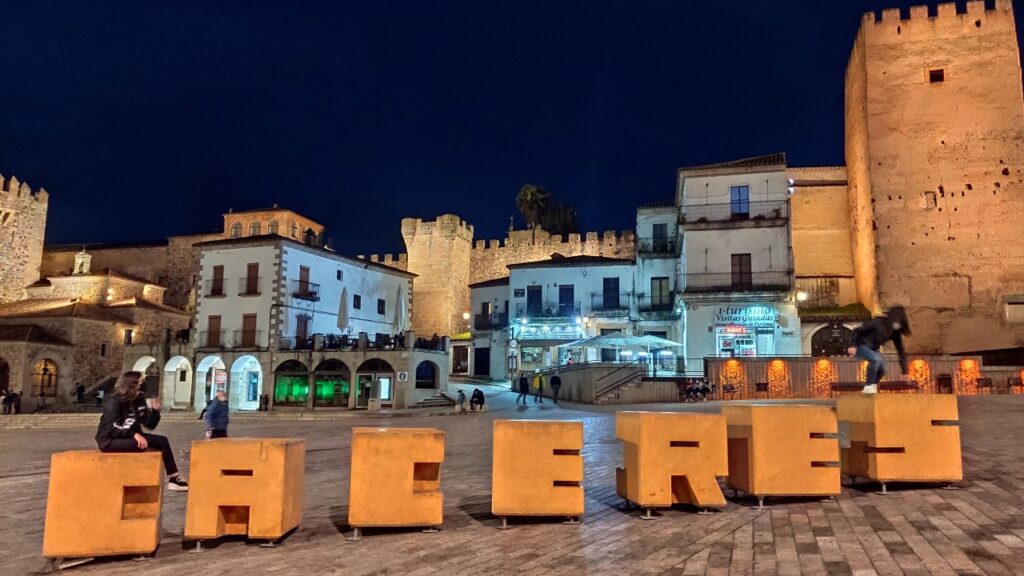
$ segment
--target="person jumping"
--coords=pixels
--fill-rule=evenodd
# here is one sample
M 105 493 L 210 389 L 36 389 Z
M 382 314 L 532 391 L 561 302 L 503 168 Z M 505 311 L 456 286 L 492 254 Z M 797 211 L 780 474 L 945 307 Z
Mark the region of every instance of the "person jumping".
M 912 334 L 904 306 L 893 306 L 886 311 L 885 315 L 873 318 L 853 331 L 848 353 L 867 362 L 867 375 L 863 393 L 870 394 L 877 393 L 877 384 L 885 374 L 885 362 L 880 350 L 881 346 L 887 342 L 892 341 L 898 355 L 901 368 L 904 375 L 909 373 L 907 360 L 903 344 L 903 337 Z

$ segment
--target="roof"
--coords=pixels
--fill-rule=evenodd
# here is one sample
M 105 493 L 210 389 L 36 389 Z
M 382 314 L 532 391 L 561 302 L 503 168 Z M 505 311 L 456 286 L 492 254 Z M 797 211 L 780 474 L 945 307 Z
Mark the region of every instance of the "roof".
M 771 154 L 745 158 L 724 162 L 680 168 L 679 172 L 690 173 L 717 172 L 727 173 L 735 171 L 744 172 L 757 172 L 764 168 L 779 167 L 785 168 L 786 164 L 786 160 L 785 153 L 780 152 Z
M 509 276 L 493 279 L 475 283 L 469 285 L 469 288 L 473 289 L 490 287 L 499 286 L 508 286 L 510 282 Z
M 0 341 L 9 342 L 23 342 L 45 344 L 64 346 L 74 346 L 71 342 L 53 335 L 48 332 L 40 326 L 32 324 L 26 324 L 24 325 L 0 325 Z
M 52 280 L 59 280 L 77 278 L 84 278 L 111 277 L 138 283 L 161 287 L 161 285 L 155 282 L 142 277 L 129 274 L 110 268 L 105 268 L 95 272 L 91 272 L 87 274 L 66 274 L 51 276 L 36 282 L 30 286 L 43 286 L 52 285 Z
M 133 323 L 108 312 L 99 306 L 74 299 L 60 298 L 36 298 L 0 305 L 0 318 L 67 317 L 126 324 Z
M 157 311 L 177 314 L 185 316 L 192 316 L 187 312 L 173 307 L 155 303 L 141 298 L 133 297 L 123 300 L 110 303 L 104 308 L 132 308 L 130 307 L 142 308 Z
M 590 256 L 586 255 L 565 257 L 554 253 L 550 259 L 538 261 L 507 265 L 507 268 L 512 269 L 538 268 L 571 267 L 627 265 L 634 265 L 635 261 L 628 259 L 617 259 L 600 256 Z
M 256 236 L 250 236 L 207 241 L 194 244 L 193 247 L 206 248 L 231 247 L 236 245 L 259 244 L 270 244 L 278 242 L 286 243 L 312 251 L 365 268 L 374 268 L 389 272 L 398 273 L 411 278 L 417 277 L 418 275 L 401 269 L 379 263 L 340 254 L 332 250 L 303 243 L 297 240 L 275 234 L 264 234 Z

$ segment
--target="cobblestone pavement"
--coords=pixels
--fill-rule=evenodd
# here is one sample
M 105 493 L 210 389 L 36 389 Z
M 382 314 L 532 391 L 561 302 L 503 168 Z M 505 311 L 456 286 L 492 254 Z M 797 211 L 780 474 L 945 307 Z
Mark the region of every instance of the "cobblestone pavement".
M 470 575 L 475 574 L 820 574 L 1024 574 L 1024 477 L 1024 396 L 971 397 L 960 400 L 966 479 L 959 491 L 924 488 L 904 489 L 887 496 L 875 495 L 872 488 L 846 488 L 836 502 L 771 500 L 767 512 L 748 508 L 749 502 L 733 501 L 719 514 L 703 517 L 683 508 L 665 511 L 655 521 L 644 522 L 621 510 L 614 489 L 614 469 L 621 459 L 621 447 L 614 437 L 614 410 L 623 408 L 529 404 L 526 409 L 513 407 L 511 392 L 493 392 L 489 413 L 462 416 L 417 418 L 356 418 L 322 422 L 246 422 L 231 426 L 233 436 L 303 437 L 307 438 L 305 515 L 301 527 L 278 548 L 266 549 L 239 541 L 226 541 L 195 556 L 182 548 L 185 495 L 166 493 L 162 543 L 155 558 L 140 563 L 122 559 L 95 562 L 73 569 L 76 574 L 290 574 L 300 570 L 310 574 Z M 351 427 L 362 425 L 431 426 L 447 432 L 446 460 L 442 468 L 442 489 L 445 496 L 445 523 L 442 531 L 431 535 L 413 531 L 368 531 L 362 542 L 344 541 Z M 496 418 L 579 419 L 585 423 L 586 513 L 582 525 L 570 526 L 555 522 L 524 522 L 504 532 L 489 512 L 491 422 Z M 41 547 L 50 452 L 93 447 L 91 429 L 3 431 L 0 439 L 0 574 L 24 574 L 42 568 Z M 178 450 L 201 433 L 197 424 L 174 423 L 163 429 Z M 715 403 L 649 407 L 642 408 L 718 410 Z

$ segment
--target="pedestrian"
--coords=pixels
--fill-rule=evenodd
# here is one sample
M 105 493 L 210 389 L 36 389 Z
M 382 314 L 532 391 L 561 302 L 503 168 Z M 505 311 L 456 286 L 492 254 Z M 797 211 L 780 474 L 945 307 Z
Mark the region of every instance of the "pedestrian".
M 440 339 L 439 335 L 435 332 L 430 340 L 430 349 L 435 350 L 440 350 Z
M 550 380 L 550 384 L 552 389 L 552 395 L 554 403 L 558 404 L 559 393 L 561 386 L 561 379 L 557 371 L 552 376 Z
M 706 379 L 701 379 L 700 384 L 700 392 L 701 402 L 706 401 L 711 392 L 711 390 Z
M 544 382 L 543 375 L 538 372 L 535 376 L 533 381 L 534 391 L 534 402 L 543 403 L 543 394 Z
M 525 372 L 521 372 L 520 377 L 518 382 L 519 394 L 516 400 L 516 404 L 518 405 L 520 398 L 522 401 L 524 406 L 526 406 L 526 400 L 529 393 L 529 382 L 527 376 Z
M 103 404 L 105 394 L 104 390 L 101 388 L 96 391 L 95 395 L 96 399 L 96 406 L 102 406 Z
M 0 402 L 2 405 L 2 414 L 9 414 L 11 411 L 11 402 L 13 398 L 12 396 L 13 392 L 9 390 L 3 390 Z
M 229 409 L 225 392 L 222 390 L 218 390 L 213 401 L 208 405 L 205 413 L 206 435 L 207 439 L 222 438 L 228 437 L 227 429 L 229 418 Z
M 456 401 L 459 409 L 458 412 L 461 413 L 465 413 L 465 405 L 466 397 L 463 390 L 459 388 Z
M 75 384 L 74 391 L 77 404 L 83 404 L 84 400 L 85 387 L 79 382 Z
M 904 376 L 909 373 L 907 360 L 903 344 L 903 337 L 912 334 L 904 306 L 894 306 L 886 310 L 885 315 L 873 318 L 853 331 L 848 353 L 867 362 L 867 379 L 862 393 L 871 394 L 877 393 L 877 384 L 885 374 L 884 359 L 880 351 L 880 347 L 891 340 L 896 350 Z
M 140 387 L 141 373 L 134 370 L 122 374 L 115 384 L 113 392 L 106 400 L 95 438 L 100 451 L 108 453 L 126 453 L 143 452 L 149 450 L 160 451 L 168 480 L 167 489 L 173 491 L 188 491 L 188 484 L 179 473 L 173 451 L 167 438 L 163 436 L 143 432 L 143 427 L 152 431 L 159 424 L 161 404 L 159 398 L 152 398 L 148 404 Z
M 212 399 L 207 399 L 206 403 L 200 414 L 198 419 L 200 420 L 204 420 L 205 421 L 206 414 L 210 407 L 212 403 Z
M 18 392 L 11 392 L 11 411 L 10 413 L 15 415 L 20 414 L 21 406 L 21 394 Z
M 479 389 L 475 388 L 471 395 L 470 402 L 471 409 L 475 411 L 478 410 L 482 412 L 485 400 L 483 392 Z

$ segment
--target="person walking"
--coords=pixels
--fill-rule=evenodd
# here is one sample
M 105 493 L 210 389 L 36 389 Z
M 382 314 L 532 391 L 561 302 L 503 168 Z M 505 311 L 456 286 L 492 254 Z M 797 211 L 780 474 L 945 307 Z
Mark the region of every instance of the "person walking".
M 95 392 L 96 404 L 98 406 L 103 406 L 105 394 L 104 390 L 101 388 Z
M 167 438 L 163 436 L 143 432 L 143 427 L 152 430 L 158 425 L 160 418 L 161 401 L 154 397 L 149 405 L 139 388 L 143 373 L 130 371 L 121 375 L 114 387 L 112 394 L 106 399 L 95 437 L 99 450 L 106 453 L 131 453 L 151 450 L 160 451 L 167 476 L 167 489 L 173 491 L 188 491 L 188 483 L 180 476 L 173 451 Z
M 85 387 L 79 382 L 75 384 L 74 391 L 77 404 L 82 404 L 84 401 L 84 397 Z
M 885 374 L 885 362 L 880 350 L 881 346 L 891 341 L 896 349 L 903 374 L 909 374 L 908 365 L 903 343 L 903 337 L 912 334 L 904 306 L 893 306 L 886 311 L 884 316 L 875 317 L 854 330 L 847 353 L 868 362 L 867 375 L 863 393 L 870 394 L 877 393 L 877 384 Z
M 559 393 L 561 386 L 561 379 L 557 371 L 552 376 L 550 380 L 550 384 L 552 389 L 552 396 L 554 403 L 558 404 Z
M 479 388 L 475 388 L 471 395 L 470 402 L 471 409 L 475 411 L 477 410 L 481 412 L 483 411 L 484 404 L 485 400 L 483 392 Z
M 465 413 L 465 405 L 466 397 L 463 390 L 459 388 L 456 401 L 459 409 L 458 412 L 461 413 Z
M 527 376 L 525 372 L 521 372 L 520 377 L 518 381 L 518 385 L 519 395 L 517 396 L 516 403 L 518 406 L 519 401 L 522 400 L 524 406 L 526 406 L 526 400 L 529 393 L 529 382 Z
M 0 404 L 2 404 L 2 413 L 6 415 L 10 413 L 11 409 L 11 405 L 12 397 L 13 392 L 9 390 L 4 390 L 0 396 Z
M 207 439 L 222 438 L 228 437 L 227 429 L 229 418 L 229 409 L 225 392 L 222 390 L 218 390 L 214 399 L 205 411 L 206 435 Z
M 10 394 L 11 398 L 10 403 L 10 414 L 16 415 L 20 414 L 21 406 L 21 394 L 18 392 L 13 392 L 13 390 Z
M 535 376 L 533 381 L 534 391 L 534 403 L 543 403 L 543 394 L 544 382 L 543 375 L 538 372 Z

